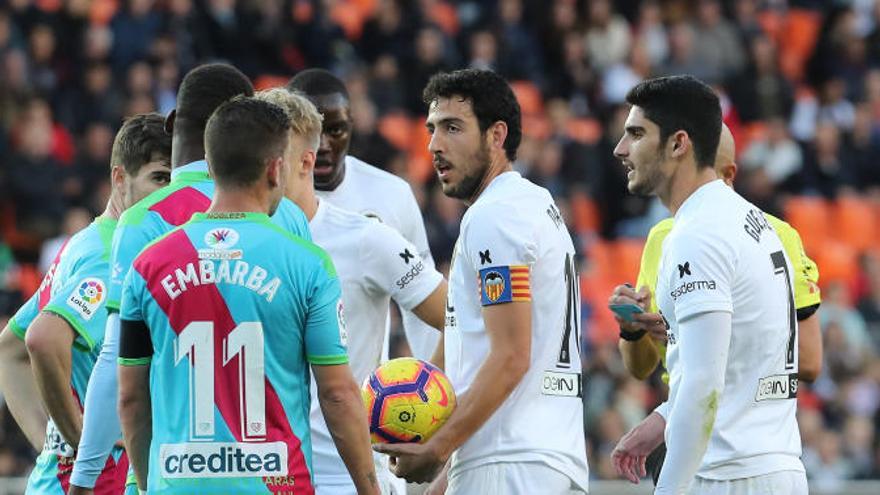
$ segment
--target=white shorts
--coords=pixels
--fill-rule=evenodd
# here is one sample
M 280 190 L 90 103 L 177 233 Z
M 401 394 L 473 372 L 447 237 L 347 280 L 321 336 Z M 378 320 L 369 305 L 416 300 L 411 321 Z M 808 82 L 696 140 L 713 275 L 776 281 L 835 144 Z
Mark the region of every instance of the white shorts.
M 377 479 L 382 495 L 407 495 L 406 483 L 405 480 L 395 477 L 391 472 L 386 469 L 377 469 Z M 336 484 L 315 482 L 316 495 L 358 495 L 354 484 L 349 480 L 348 482 Z
M 498 462 L 479 466 L 452 474 L 449 479 L 446 495 L 471 495 L 475 494 L 508 495 L 578 495 L 586 493 L 576 485 L 574 481 L 566 475 L 544 464 L 533 462 L 503 463 Z
M 805 473 L 800 471 L 781 471 L 760 476 L 731 480 L 713 480 L 696 477 L 693 482 L 688 493 L 693 495 L 808 495 L 809 490 Z

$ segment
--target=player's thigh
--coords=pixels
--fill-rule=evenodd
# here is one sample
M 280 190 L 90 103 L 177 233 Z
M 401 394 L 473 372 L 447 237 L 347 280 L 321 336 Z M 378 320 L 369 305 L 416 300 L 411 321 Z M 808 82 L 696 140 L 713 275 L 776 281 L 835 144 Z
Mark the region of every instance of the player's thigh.
M 692 484 L 688 494 L 694 495 L 761 495 L 765 494 L 782 495 L 808 495 L 808 487 L 805 473 L 794 471 L 782 471 L 754 477 L 731 480 L 710 480 L 697 477 Z
M 568 476 L 543 464 L 527 462 L 523 463 L 496 463 L 484 465 L 457 473 L 450 477 L 446 495 L 468 495 L 477 493 L 496 494 L 525 495 L 538 493 L 548 495 L 574 495 L 582 493 Z

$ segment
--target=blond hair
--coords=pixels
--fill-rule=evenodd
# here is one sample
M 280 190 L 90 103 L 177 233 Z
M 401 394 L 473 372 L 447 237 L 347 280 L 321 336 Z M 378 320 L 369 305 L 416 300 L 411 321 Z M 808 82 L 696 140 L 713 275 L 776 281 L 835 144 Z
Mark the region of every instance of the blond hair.
M 320 138 L 322 130 L 322 117 L 315 106 L 308 99 L 298 92 L 292 92 L 283 88 L 272 88 L 255 93 L 255 98 L 272 103 L 279 106 L 286 111 L 291 121 L 291 127 L 295 134 L 303 137 L 313 145 L 313 150 L 317 150 L 320 143 Z

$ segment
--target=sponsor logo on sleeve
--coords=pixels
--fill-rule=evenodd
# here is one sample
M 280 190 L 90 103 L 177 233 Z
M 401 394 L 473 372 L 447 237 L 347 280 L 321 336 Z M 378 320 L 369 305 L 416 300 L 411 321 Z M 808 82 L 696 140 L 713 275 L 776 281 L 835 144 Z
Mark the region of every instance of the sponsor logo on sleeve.
M 396 281 L 396 284 L 399 289 L 403 289 L 413 281 L 418 275 L 424 271 L 425 267 L 423 261 L 420 260 L 409 269 L 401 278 Z M 403 256 L 403 253 L 400 254 Z
M 75 451 L 66 441 L 57 428 L 53 420 L 50 418 L 47 423 L 46 428 L 46 432 L 43 449 L 43 452 L 62 457 L 71 458 L 75 455 Z
M 97 278 L 90 277 L 82 280 L 78 286 L 70 295 L 67 301 L 68 306 L 72 308 L 78 314 L 87 321 L 91 320 L 95 313 L 106 298 L 106 288 L 104 282 Z
M 337 318 L 340 337 L 341 342 L 343 346 L 347 346 L 348 340 L 348 336 L 346 322 L 344 312 L 344 308 L 343 301 L 340 299 L 337 303 Z
M 671 291 L 670 295 L 674 301 L 680 297 L 695 291 L 701 291 L 716 290 L 716 282 L 713 280 L 700 280 L 696 281 L 688 282 L 683 283 Z
M 478 251 L 478 252 L 480 259 L 480 263 L 481 265 L 485 265 L 491 263 L 492 263 L 492 261 L 489 249 L 484 250 L 486 251 Z
M 284 442 L 258 443 L 217 443 L 197 443 L 163 444 L 160 447 L 158 468 L 163 478 L 213 478 L 286 476 L 288 472 L 287 447 Z
M 757 402 L 768 400 L 776 400 L 793 399 L 797 397 L 798 385 L 798 378 L 796 372 L 791 374 L 785 374 L 768 376 L 759 379 L 755 400 Z
M 690 267 L 690 263 L 688 262 L 683 263 L 685 264 L 679 264 L 677 265 L 679 273 L 679 278 L 683 278 L 686 275 L 691 275 Z
M 403 260 L 405 264 L 409 264 L 411 260 L 415 257 L 409 250 L 407 247 L 403 252 L 399 253 L 399 255 Z

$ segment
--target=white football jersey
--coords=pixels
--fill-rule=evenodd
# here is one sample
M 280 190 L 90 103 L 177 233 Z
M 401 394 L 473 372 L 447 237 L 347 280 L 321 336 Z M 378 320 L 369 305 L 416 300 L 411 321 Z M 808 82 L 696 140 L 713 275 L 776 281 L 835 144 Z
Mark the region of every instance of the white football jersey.
M 682 370 L 680 364 L 678 322 L 703 312 L 722 311 L 732 313 L 732 329 L 724 385 L 708 447 L 697 475 L 706 479 L 726 480 L 750 477 L 786 470 L 804 471 L 800 460 L 801 446 L 795 415 L 797 386 L 797 322 L 792 289 L 793 280 L 791 266 L 781 242 L 761 211 L 718 179 L 701 187 L 684 202 L 676 214 L 674 227 L 664 242 L 657 285 L 658 306 L 668 323 L 667 363 L 670 375 L 669 407 L 673 407 L 676 400 L 694 400 L 689 397 L 677 397 L 683 373 L 697 373 L 701 370 Z
M 421 212 L 409 184 L 399 177 L 375 167 L 349 155 L 345 157 L 345 175 L 338 187 L 332 191 L 316 191 L 317 195 L 346 210 L 377 218 L 394 229 L 415 246 L 424 263 L 432 269 L 435 265 L 430 250 Z M 403 323 L 407 339 L 414 356 L 426 360 L 430 359 L 437 345 L 439 338 L 438 332 L 407 311 L 402 311 Z
M 453 454 L 450 474 L 492 462 L 532 462 L 543 463 L 565 474 L 586 491 L 588 480 L 583 421 L 581 363 L 579 354 L 580 322 L 578 277 L 574 265 L 574 247 L 564 222 L 549 192 L 525 179 L 515 172 L 507 172 L 495 178 L 464 215 L 450 273 L 445 332 L 445 369 L 457 394 L 465 394 L 491 349 L 481 312 L 483 306 L 511 301 L 532 301 L 532 332 L 529 370 L 508 398 L 483 426 Z
M 390 299 L 394 299 L 403 309 L 410 310 L 417 306 L 436 290 L 443 276 L 430 264 L 424 262 L 413 245 L 392 228 L 366 216 L 344 210 L 322 199 L 309 225 L 314 242 L 329 254 L 336 268 L 341 288 L 344 319 L 340 329 L 345 337 L 343 343 L 347 346 L 352 373 L 360 385 L 381 362 Z M 312 379 L 312 398 L 310 416 L 314 474 L 317 482 L 330 484 L 351 483 L 349 475 L 330 435 L 317 398 L 315 385 Z

